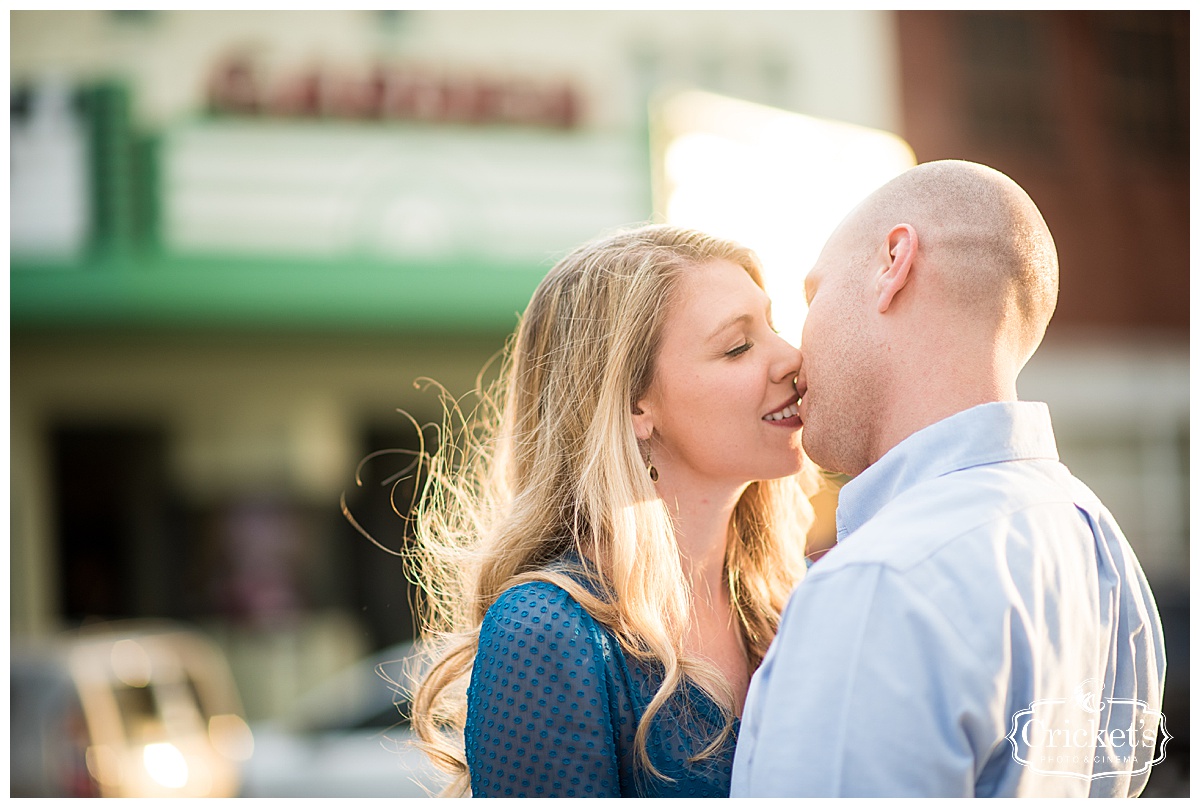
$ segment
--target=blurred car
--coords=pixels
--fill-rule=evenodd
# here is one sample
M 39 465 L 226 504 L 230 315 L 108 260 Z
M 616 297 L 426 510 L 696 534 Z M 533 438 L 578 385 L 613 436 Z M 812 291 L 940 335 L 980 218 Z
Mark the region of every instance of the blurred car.
M 200 633 L 185 626 L 163 622 L 129 621 L 96 625 L 35 644 L 14 643 L 10 655 L 10 796 L 199 797 L 235 796 L 240 789 L 240 764 L 251 755 L 253 742 L 230 671 L 220 649 Z
M 282 718 L 253 724 L 255 751 L 244 770 L 242 797 L 425 797 L 438 793 L 445 781 L 426 755 L 413 744 L 415 736 L 408 722 L 409 693 L 418 666 L 412 643 L 404 643 L 367 657 L 320 684 L 295 702 Z

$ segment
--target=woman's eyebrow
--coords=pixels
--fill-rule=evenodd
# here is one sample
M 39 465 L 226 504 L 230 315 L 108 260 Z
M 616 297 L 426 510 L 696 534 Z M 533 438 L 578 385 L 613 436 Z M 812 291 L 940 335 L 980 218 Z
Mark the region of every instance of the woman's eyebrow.
M 735 315 L 721 322 L 710 334 L 708 339 L 713 339 L 733 326 L 743 322 L 750 323 L 753 319 L 752 315 L 745 313 L 739 315 Z

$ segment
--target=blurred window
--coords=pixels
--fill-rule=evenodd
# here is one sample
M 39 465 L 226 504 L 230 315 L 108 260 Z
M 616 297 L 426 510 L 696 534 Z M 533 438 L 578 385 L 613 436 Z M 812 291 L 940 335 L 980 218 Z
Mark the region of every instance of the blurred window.
M 1145 155 L 1159 155 L 1173 160 L 1186 151 L 1189 143 L 1189 104 L 1188 93 L 1189 45 L 1188 12 L 1156 11 L 1102 13 L 1096 14 L 1099 48 L 1104 57 L 1105 83 L 1102 94 L 1110 122 L 1120 147 L 1137 150 Z
M 407 578 L 404 559 L 387 551 L 401 552 L 408 548 L 412 529 L 412 510 L 424 485 L 426 466 L 414 464 L 414 454 L 422 449 L 415 430 L 404 425 L 370 425 L 363 431 L 360 476 L 362 486 L 347 486 L 346 505 L 354 521 L 374 540 L 388 549 L 383 549 L 361 534 L 345 519 L 341 519 L 337 541 L 351 556 L 352 572 L 347 583 L 352 589 L 351 598 L 370 634 L 372 648 L 382 648 L 413 639 L 416 635 L 416 605 L 422 595 Z M 426 429 L 425 434 L 425 452 L 437 451 L 436 430 Z M 435 415 L 418 419 L 422 423 L 438 423 Z M 394 711 L 389 723 L 396 723 Z
M 64 617 L 73 622 L 95 616 L 110 618 L 146 616 L 177 617 L 186 613 L 188 595 L 196 589 L 185 584 L 191 543 L 182 533 L 170 484 L 166 430 L 154 424 L 64 424 L 52 430 L 53 467 L 60 581 Z
M 1058 144 L 1051 108 L 1050 90 L 1053 80 L 1045 39 L 1045 26 L 1036 24 L 1029 12 L 966 12 L 959 15 L 968 124 L 977 138 L 1002 145 L 1042 152 L 1052 151 Z

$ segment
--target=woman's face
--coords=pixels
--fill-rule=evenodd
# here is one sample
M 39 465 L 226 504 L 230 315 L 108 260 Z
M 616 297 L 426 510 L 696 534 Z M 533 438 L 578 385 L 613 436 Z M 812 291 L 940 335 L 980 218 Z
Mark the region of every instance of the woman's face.
M 695 267 L 682 277 L 675 301 L 666 316 L 653 381 L 634 418 L 635 432 L 642 441 L 650 436 L 651 457 L 661 479 L 674 485 L 741 484 L 760 479 L 773 479 L 796 473 L 801 465 L 800 422 L 794 381 L 800 366 L 800 352 L 779 336 L 771 326 L 769 298 L 741 266 L 720 258 Z

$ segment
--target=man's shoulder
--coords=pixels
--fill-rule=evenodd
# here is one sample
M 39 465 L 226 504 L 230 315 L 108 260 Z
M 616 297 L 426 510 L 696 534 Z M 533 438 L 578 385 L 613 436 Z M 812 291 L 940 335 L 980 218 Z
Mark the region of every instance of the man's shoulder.
M 1021 470 L 1008 463 L 976 467 L 926 481 L 905 491 L 813 566 L 802 586 L 813 585 L 826 589 L 824 597 L 839 596 L 871 581 L 877 598 L 902 621 L 918 614 L 939 614 L 958 642 L 972 649 L 978 659 L 998 664 L 997 649 L 1006 647 L 1004 614 L 1025 614 L 1032 608 L 1052 608 L 1060 593 L 1046 588 L 1046 580 L 1065 580 L 1095 566 L 1094 538 L 1079 503 L 1088 496 L 1071 484 L 1072 477 L 1061 464 L 1030 461 Z M 1086 610 L 1087 598 L 1081 597 L 1073 608 Z
M 1055 513 L 1061 518 L 1077 519 L 1077 508 L 1098 504 L 1093 494 L 1058 462 L 1043 459 L 989 464 L 961 470 L 924 481 L 898 495 L 867 522 L 840 543 L 821 563 L 831 562 L 828 568 L 846 564 L 877 563 L 899 571 L 910 570 L 938 555 L 969 564 L 995 550 L 994 541 L 980 541 L 981 533 L 1003 541 L 1018 541 L 1022 536 L 1038 529 L 1038 520 Z M 1027 516 L 1037 514 L 1032 521 Z

